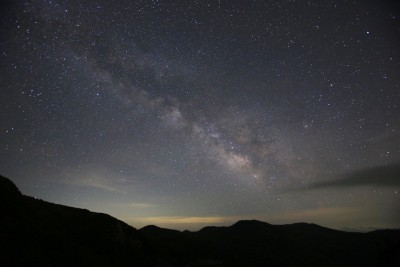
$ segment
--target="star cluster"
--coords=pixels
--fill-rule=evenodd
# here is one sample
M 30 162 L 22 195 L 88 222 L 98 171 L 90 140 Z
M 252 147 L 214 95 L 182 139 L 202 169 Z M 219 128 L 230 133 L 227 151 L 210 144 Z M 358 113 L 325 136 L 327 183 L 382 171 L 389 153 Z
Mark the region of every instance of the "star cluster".
M 398 5 L 388 1 L 90 1 L 13 1 L 2 8 L 0 50 L 1 88 L 0 109 L 0 173 L 13 179 L 24 193 L 54 202 L 108 213 L 137 227 L 152 224 L 181 229 L 195 229 L 208 224 L 227 224 L 239 219 L 253 218 L 275 223 L 308 221 L 336 228 L 367 229 L 399 226 L 400 154 L 400 19 Z

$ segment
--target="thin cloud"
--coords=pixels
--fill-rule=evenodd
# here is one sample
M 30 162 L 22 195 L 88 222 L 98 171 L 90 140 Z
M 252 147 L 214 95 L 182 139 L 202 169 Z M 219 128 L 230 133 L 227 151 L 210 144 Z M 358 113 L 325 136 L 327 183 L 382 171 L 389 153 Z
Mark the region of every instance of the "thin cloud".
M 351 172 L 346 174 L 341 178 L 334 180 L 327 181 L 314 183 L 309 186 L 309 188 L 313 189 L 333 187 L 344 187 L 367 186 L 374 186 L 393 187 L 400 186 L 400 163 L 396 163 L 396 164 L 380 166 L 358 170 Z
M 137 208 L 141 209 L 154 208 L 158 207 L 160 205 L 157 205 L 149 203 L 137 202 L 139 203 L 112 203 L 108 205 L 112 207 L 127 208 Z
M 221 223 L 225 222 L 227 218 L 225 217 L 195 217 L 173 216 L 160 216 L 158 217 L 149 217 L 137 218 L 134 220 L 141 222 L 143 222 L 147 224 L 154 224 L 158 225 L 167 224 L 206 224 Z

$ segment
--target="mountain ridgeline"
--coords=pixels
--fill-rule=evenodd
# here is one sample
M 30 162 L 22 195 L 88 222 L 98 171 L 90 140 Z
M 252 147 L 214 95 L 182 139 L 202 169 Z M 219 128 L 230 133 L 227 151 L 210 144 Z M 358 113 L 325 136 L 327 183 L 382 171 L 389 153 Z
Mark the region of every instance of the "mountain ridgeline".
M 206 227 L 197 232 L 169 230 L 153 226 L 147 226 L 138 230 L 108 215 L 51 203 L 22 195 L 16 186 L 6 178 L 0 176 L 0 204 L 2 215 L 0 226 L 1 266 L 400 266 L 400 230 L 382 230 L 365 233 L 353 233 L 334 230 L 312 224 L 300 223 L 288 225 L 273 225 L 258 221 L 240 221 L 229 227 Z

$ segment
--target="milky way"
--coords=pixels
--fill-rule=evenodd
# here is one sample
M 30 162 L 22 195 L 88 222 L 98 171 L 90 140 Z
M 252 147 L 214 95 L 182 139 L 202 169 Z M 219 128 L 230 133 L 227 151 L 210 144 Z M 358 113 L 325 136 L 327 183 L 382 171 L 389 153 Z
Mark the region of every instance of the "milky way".
M 57 203 L 108 213 L 137 227 L 152 224 L 179 229 L 197 229 L 205 225 L 227 225 L 239 219 L 257 219 L 274 223 L 311 222 L 334 228 L 363 230 L 400 226 L 400 28 L 399 6 L 389 1 L 90 1 L 44 1 L 13 1 L 3 4 L 1 22 L 0 173 L 12 179 L 25 194 Z

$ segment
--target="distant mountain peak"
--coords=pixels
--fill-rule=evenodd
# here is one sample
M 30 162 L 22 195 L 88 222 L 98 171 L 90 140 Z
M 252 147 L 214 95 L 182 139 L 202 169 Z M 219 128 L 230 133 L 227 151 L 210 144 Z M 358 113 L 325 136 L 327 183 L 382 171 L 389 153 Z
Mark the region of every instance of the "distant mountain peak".
M 271 224 L 264 222 L 256 220 L 252 219 L 254 220 L 240 220 L 231 226 L 234 227 L 244 227 L 261 226 L 271 226 Z
M 159 234 L 172 233 L 181 233 L 180 231 L 172 229 L 161 228 L 161 227 L 154 225 L 147 225 L 140 229 L 141 232 L 151 232 Z
M 155 225 L 148 225 L 143 227 L 139 230 L 148 230 L 158 229 L 162 228 Z

